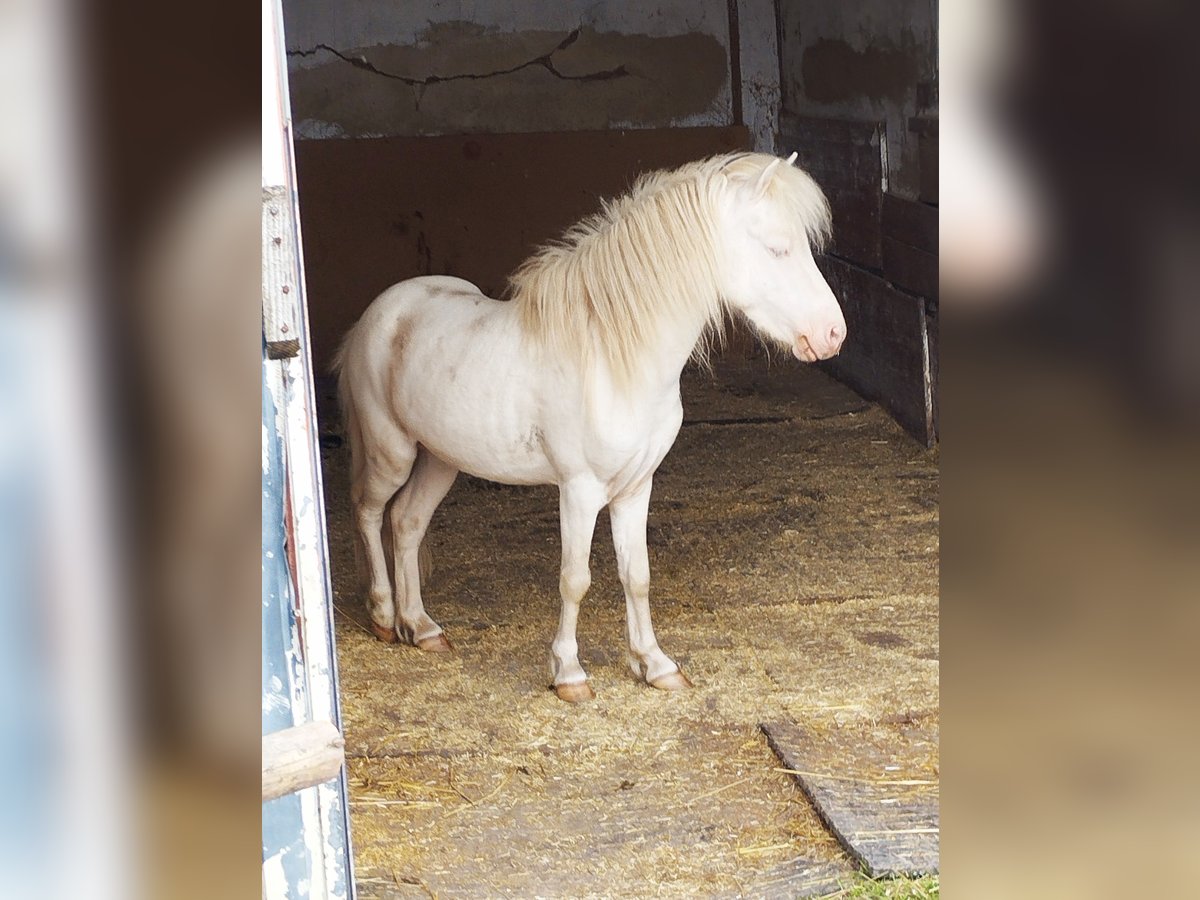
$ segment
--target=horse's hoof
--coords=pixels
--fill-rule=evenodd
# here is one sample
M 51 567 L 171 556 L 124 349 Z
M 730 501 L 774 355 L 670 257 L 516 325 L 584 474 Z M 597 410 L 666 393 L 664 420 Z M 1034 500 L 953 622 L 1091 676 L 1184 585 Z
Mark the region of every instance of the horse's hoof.
M 666 691 L 677 691 L 693 687 L 692 682 L 683 674 L 681 670 L 676 670 L 675 672 L 669 673 L 649 682 L 652 687 Z
M 581 683 L 553 685 L 553 688 L 558 698 L 566 702 L 575 703 L 591 700 L 595 698 L 595 693 L 586 681 Z
M 444 634 L 439 632 L 438 634 L 418 640 L 416 646 L 423 651 L 434 653 L 445 653 L 452 652 L 454 648 Z
M 375 636 L 381 641 L 385 643 L 394 643 L 399 639 L 393 627 L 385 627 L 372 622 L 371 629 Z

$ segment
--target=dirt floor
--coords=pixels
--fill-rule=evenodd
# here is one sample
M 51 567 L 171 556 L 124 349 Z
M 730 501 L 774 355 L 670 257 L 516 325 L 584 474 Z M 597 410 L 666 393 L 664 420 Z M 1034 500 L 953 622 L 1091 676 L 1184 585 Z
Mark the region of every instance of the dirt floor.
M 428 539 L 436 566 L 425 593 L 426 606 L 457 648 L 445 657 L 374 640 L 355 581 L 347 486 L 348 450 L 339 438 L 333 403 L 325 402 L 322 444 L 337 614 L 337 639 L 360 897 L 804 896 L 832 891 L 855 867 L 767 745 L 758 723 L 789 720 L 811 735 L 826 774 L 868 778 L 860 748 L 895 778 L 936 797 L 938 770 L 938 476 L 936 452 L 924 450 L 883 412 L 809 366 L 759 361 L 684 374 L 685 425 L 656 479 L 649 520 L 653 613 L 661 644 L 696 684 L 687 693 L 663 694 L 635 681 L 624 660 L 624 610 L 605 513 L 598 522 L 592 560 L 593 583 L 579 622 L 580 656 L 598 696 L 594 702 L 568 706 L 548 691 L 548 645 L 557 625 L 559 546 L 555 489 L 505 487 L 462 476 L 438 512 Z

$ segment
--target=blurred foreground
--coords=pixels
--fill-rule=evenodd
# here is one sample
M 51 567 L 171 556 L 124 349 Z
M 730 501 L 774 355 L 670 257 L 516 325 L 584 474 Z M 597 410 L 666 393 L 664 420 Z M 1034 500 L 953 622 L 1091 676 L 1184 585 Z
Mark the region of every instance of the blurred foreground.
M 943 3 L 942 64 L 943 467 L 943 878 L 947 896 L 982 898 L 1181 896 L 1194 892 L 1190 862 L 1200 841 L 1200 785 L 1191 750 L 1200 731 L 1196 640 L 1200 633 L 1200 200 L 1194 189 L 1199 138 L 1193 56 L 1182 4 L 971 3 Z

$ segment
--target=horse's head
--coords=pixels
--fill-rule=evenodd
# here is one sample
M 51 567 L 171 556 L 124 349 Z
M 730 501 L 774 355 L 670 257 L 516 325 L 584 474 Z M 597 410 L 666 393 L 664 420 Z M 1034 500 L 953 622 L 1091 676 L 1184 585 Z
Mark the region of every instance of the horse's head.
M 746 154 L 727 163 L 719 223 L 722 250 L 723 292 L 730 306 L 742 312 L 763 335 L 790 348 L 797 358 L 808 363 L 836 356 L 846 335 L 846 324 L 839 303 L 814 261 L 813 246 L 819 247 L 829 228 L 829 208 L 822 191 L 805 171 L 792 166 L 797 154 L 785 161 L 777 158 L 765 163 L 763 154 Z

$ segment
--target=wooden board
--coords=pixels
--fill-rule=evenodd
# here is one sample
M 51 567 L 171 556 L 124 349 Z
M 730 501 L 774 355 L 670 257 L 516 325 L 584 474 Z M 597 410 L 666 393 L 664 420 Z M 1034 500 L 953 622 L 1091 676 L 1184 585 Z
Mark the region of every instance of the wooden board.
M 936 747 L 936 729 L 916 727 L 909 743 L 910 755 L 897 757 L 894 751 L 878 752 L 869 737 L 858 732 L 819 737 L 791 722 L 783 720 L 765 723 L 760 726 L 784 767 L 789 770 L 831 831 L 871 877 L 918 876 L 939 872 L 939 800 L 936 774 L 929 772 L 923 756 L 931 742 Z
M 930 372 L 927 367 L 926 348 L 925 301 L 921 298 L 899 291 L 881 277 L 836 258 L 824 257 L 819 263 L 843 309 L 847 323 L 848 335 L 840 355 L 820 365 L 865 397 L 879 402 L 913 435 L 927 445 L 933 443 L 932 413 L 928 397 Z
M 937 301 L 939 282 L 938 260 L 936 255 L 887 236 L 882 241 L 883 257 L 883 272 L 886 279 L 903 290 Z
M 300 352 L 300 332 L 298 310 L 298 251 L 293 217 L 289 214 L 291 201 L 286 188 L 281 186 L 263 187 L 262 200 L 262 312 L 263 333 L 268 359 L 284 359 L 298 356 Z
M 328 781 L 336 777 L 344 761 L 344 741 L 336 726 L 329 721 L 314 721 L 262 735 L 262 797 L 264 802 Z
M 885 193 L 882 208 L 883 220 L 882 255 L 884 276 L 890 281 L 905 290 L 937 301 L 939 281 L 938 260 L 938 211 L 935 206 Z
M 807 117 L 785 116 L 781 120 L 780 151 L 788 153 L 794 150 L 799 154 L 798 163 L 813 175 L 828 197 L 833 213 L 833 237 L 831 251 L 837 255 L 876 270 L 882 266 L 881 233 L 883 176 L 881 144 L 884 129 L 879 123 Z
M 910 200 L 890 193 L 884 195 L 882 201 L 883 235 L 935 255 L 938 251 L 939 221 L 937 207 L 918 201 Z

